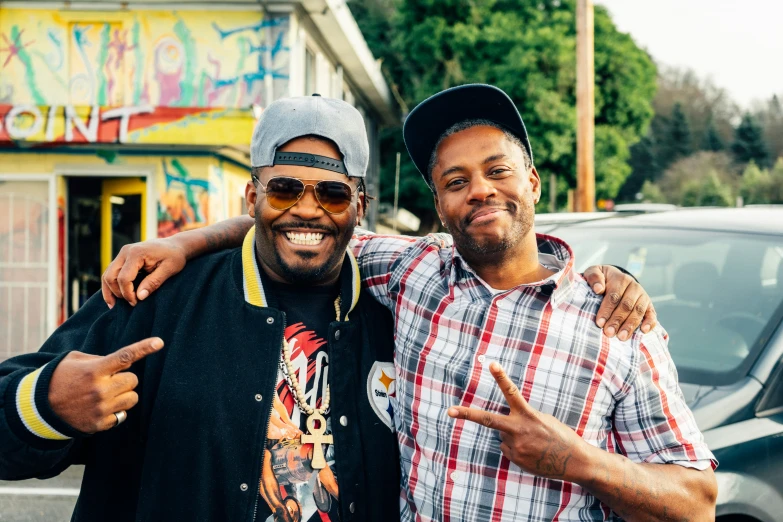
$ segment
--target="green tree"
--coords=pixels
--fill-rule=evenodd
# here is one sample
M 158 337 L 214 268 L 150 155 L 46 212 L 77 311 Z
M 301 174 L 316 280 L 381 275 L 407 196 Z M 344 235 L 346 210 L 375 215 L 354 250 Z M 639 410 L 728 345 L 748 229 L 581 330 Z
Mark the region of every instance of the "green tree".
M 769 155 L 763 135 L 763 130 L 754 117 L 749 113 L 745 113 L 739 125 L 735 131 L 734 141 L 732 144 L 731 149 L 736 161 L 740 163 L 748 163 L 752 161 L 763 167 L 768 166 L 769 159 Z
M 714 120 L 710 119 L 704 139 L 702 150 L 715 152 L 719 152 L 725 149 L 725 145 L 714 122 Z
M 545 180 L 553 171 L 570 186 L 575 186 L 575 0 L 546 1 L 519 0 L 366 0 L 349 4 L 361 27 L 375 56 L 382 59 L 387 78 L 409 108 L 438 91 L 456 85 L 474 82 L 491 83 L 503 89 L 516 102 L 530 132 L 536 166 Z M 595 15 L 596 126 L 596 176 L 598 197 L 614 197 L 631 170 L 627 165 L 628 149 L 645 133 L 652 115 L 651 101 L 655 93 L 656 68 L 649 56 L 628 35 L 618 31 L 605 8 L 596 5 Z M 405 158 L 401 170 L 401 183 L 407 190 L 401 192 L 401 204 L 420 215 L 432 211 L 431 196 L 412 163 Z M 383 159 L 382 198 L 387 201 L 393 188 L 395 152 L 405 150 L 398 130 L 385 135 L 381 152 Z M 565 202 L 565 192 L 559 194 L 559 203 Z
M 737 193 L 740 179 L 730 156 L 725 153 L 715 153 L 702 151 L 677 161 L 666 170 L 661 178 L 656 183 L 669 202 L 685 206 L 687 202 L 693 206 L 695 200 L 686 201 L 685 193 L 698 195 L 707 178 L 717 176 L 721 186 L 727 187 L 732 196 Z
M 672 112 L 670 124 L 670 129 L 667 142 L 667 146 L 669 150 L 669 161 L 674 161 L 688 156 L 692 153 L 690 125 L 680 103 L 675 103 Z
M 626 180 L 618 195 L 618 199 L 622 201 L 635 201 L 636 196 L 648 182 L 651 182 L 660 177 L 660 170 L 656 153 L 656 147 L 654 135 L 649 131 L 640 141 L 631 147 L 629 164 L 632 172 Z
M 779 158 L 770 173 L 770 186 L 769 197 L 770 203 L 777 204 L 783 204 L 783 158 Z
M 692 180 L 687 182 L 683 191 L 681 205 L 686 207 L 705 206 L 729 207 L 734 205 L 734 199 L 731 187 L 721 182 L 717 173 L 713 170 L 703 180 Z
M 661 190 L 657 185 L 649 181 L 645 181 L 640 190 L 640 192 L 642 195 L 642 202 L 647 203 L 669 203 L 666 197 Z
M 765 204 L 770 203 L 772 184 L 772 178 L 769 171 L 760 169 L 752 160 L 743 171 L 740 191 L 744 204 Z

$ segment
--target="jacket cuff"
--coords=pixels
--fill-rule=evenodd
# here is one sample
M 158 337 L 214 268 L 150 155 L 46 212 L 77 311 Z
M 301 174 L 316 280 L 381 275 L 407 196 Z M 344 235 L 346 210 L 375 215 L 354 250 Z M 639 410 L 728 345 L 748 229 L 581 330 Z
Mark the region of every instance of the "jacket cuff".
M 16 377 L 7 390 L 6 402 L 9 419 L 9 425 L 19 438 L 34 444 L 44 441 L 65 441 L 83 434 L 72 428 L 55 414 L 49 403 L 48 396 L 50 380 L 58 364 L 68 354 L 63 354 L 42 367 L 28 373 Z

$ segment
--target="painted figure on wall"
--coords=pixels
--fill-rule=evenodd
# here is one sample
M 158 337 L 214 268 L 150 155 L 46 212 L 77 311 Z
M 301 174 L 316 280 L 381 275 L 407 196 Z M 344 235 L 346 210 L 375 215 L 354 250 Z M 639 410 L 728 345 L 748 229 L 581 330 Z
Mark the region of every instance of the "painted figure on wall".
M 254 104 L 265 105 L 275 98 L 287 95 L 289 56 L 289 20 L 287 16 L 266 18 L 258 13 L 181 11 L 164 12 L 158 11 L 110 12 L 101 21 L 94 15 L 100 11 L 85 12 L 84 21 L 37 9 L 2 9 L 3 15 L 0 19 L 0 64 L 3 78 L 0 91 L 3 101 L 13 104 L 100 106 L 109 107 L 145 104 L 157 107 L 216 107 L 247 108 Z M 274 82 L 271 91 L 265 81 L 270 75 Z M 248 23 L 255 16 L 257 21 Z

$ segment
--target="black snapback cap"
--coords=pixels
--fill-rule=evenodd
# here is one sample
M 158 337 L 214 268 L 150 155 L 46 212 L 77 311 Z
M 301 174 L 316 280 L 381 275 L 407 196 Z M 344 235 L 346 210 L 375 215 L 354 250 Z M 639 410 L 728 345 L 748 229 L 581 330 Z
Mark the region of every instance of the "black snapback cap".
M 531 161 L 533 157 L 526 129 L 521 116 L 515 104 L 504 91 L 494 86 L 485 84 L 468 84 L 444 90 L 423 101 L 413 109 L 404 122 L 403 133 L 404 141 L 409 154 L 428 185 L 433 186 L 428 171 L 429 160 L 441 135 L 452 126 L 465 120 L 482 119 L 495 123 L 504 128 L 520 139 Z

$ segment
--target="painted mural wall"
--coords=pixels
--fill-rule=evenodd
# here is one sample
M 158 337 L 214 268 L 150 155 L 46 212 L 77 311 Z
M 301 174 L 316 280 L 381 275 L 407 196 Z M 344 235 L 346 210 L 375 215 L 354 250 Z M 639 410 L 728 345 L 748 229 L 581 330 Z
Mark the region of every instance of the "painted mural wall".
M 290 57 L 288 16 L 267 17 L 261 12 L 179 11 L 95 11 L 61 12 L 39 9 L 0 9 L 0 142 L 8 139 L 51 142 L 189 143 L 204 144 L 220 138 L 224 144 L 240 138 L 244 144 L 254 121 L 251 106 L 265 107 L 270 101 L 288 95 Z M 234 133 L 230 126 L 242 122 Z
M 287 93 L 289 56 L 288 37 L 289 17 L 279 16 L 268 18 L 258 12 L 185 11 L 61 12 L 39 9 L 3 9 L 0 18 L 0 102 L 13 104 L 98 106 L 147 105 L 166 107 L 224 107 L 245 108 L 255 104 L 263 106 L 269 102 L 269 94 L 276 98 Z

